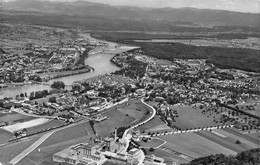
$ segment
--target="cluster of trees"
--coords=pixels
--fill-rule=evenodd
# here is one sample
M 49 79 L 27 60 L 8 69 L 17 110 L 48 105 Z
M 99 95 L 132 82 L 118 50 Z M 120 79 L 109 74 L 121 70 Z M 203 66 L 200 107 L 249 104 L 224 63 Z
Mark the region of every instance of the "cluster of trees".
M 91 87 L 91 85 L 87 82 L 84 82 L 80 83 L 74 83 L 72 87 L 72 91 L 75 93 L 83 93 L 89 90 L 93 89 L 93 87 Z
M 260 164 L 260 149 L 258 148 L 256 149 L 254 149 L 246 151 L 240 153 L 235 156 L 226 156 L 222 154 L 217 154 L 195 159 L 190 162 L 191 163 L 181 165 L 214 165 L 218 164 L 218 165 L 222 164 L 239 165 L 256 165 Z
M 65 88 L 65 85 L 63 81 L 55 81 L 55 83 L 54 81 L 52 85 L 51 83 L 51 88 L 54 88 L 60 90 Z
M 45 97 L 48 95 L 49 95 L 49 94 L 48 90 L 45 90 L 41 91 L 31 92 L 30 95 L 29 99 L 32 100 Z
M 130 128 L 130 126 L 124 126 L 126 127 L 121 127 L 117 128 L 117 137 L 122 138 L 123 134 L 124 133 L 126 129 Z
M 49 102 L 54 103 L 58 102 L 57 101 L 55 96 L 49 98 Z

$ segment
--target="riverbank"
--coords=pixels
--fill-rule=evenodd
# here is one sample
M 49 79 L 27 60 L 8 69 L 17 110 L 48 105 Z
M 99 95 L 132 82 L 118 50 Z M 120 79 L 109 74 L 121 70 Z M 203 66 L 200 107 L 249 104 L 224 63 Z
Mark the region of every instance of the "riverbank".
M 89 66 L 86 68 L 85 68 L 73 71 L 69 71 L 55 72 L 50 72 L 41 74 L 38 76 L 49 76 L 49 80 L 55 79 L 59 78 L 66 77 L 79 74 L 86 73 L 94 71 L 94 68 Z

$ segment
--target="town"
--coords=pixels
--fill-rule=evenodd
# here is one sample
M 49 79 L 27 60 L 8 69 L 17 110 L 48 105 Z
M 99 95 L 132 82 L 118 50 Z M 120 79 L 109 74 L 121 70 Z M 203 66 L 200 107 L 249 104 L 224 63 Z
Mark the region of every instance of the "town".
M 257 133 L 260 127 L 258 112 L 260 90 L 258 74 L 234 69 L 220 69 L 202 59 L 174 59 L 170 61 L 153 58 L 148 56 L 139 48 L 116 54 L 110 61 L 121 69 L 111 73 L 73 82 L 71 89 L 67 89 L 63 81 L 55 81 L 50 85 L 51 90 L 36 91 L 29 93 L 22 93 L 14 97 L 5 97 L 0 102 L 1 112 L 12 112 L 33 117 L 33 119 L 25 119 L 23 125 L 3 119 L 0 124 L 2 129 L 13 134 L 5 137 L 2 142 L 3 144 L 15 142 L 39 134 L 66 128 L 76 124 L 88 123 L 88 127 L 91 131 L 89 141 L 78 143 L 53 154 L 52 161 L 61 163 L 76 164 L 80 163 L 97 164 L 103 164 L 107 162 L 112 162 L 122 164 L 165 164 L 169 161 L 155 155 L 154 150 L 168 141 L 160 137 L 197 132 L 212 132 L 216 135 L 223 136 L 218 130 L 228 128 L 244 134 Z M 42 56 L 36 53 L 37 48 L 32 48 L 34 55 L 15 58 L 10 54 L 3 53 L 2 57 L 8 57 L 3 65 L 3 74 L 8 71 L 3 80 L 2 84 L 17 82 L 10 75 L 15 74 L 27 76 L 25 70 L 31 70 L 36 74 L 28 73 L 29 76 L 49 75 L 64 71 L 64 66 L 71 66 L 82 69 L 83 64 L 76 58 L 81 58 L 80 54 L 84 54 L 81 49 L 89 49 L 87 55 L 91 54 L 98 46 L 101 51 L 99 44 L 89 48 L 89 42 L 85 47 L 77 47 L 84 44 L 84 39 L 75 39 L 74 44 L 70 46 L 64 46 L 57 51 L 53 51 L 48 58 L 37 58 Z M 17 66 L 25 66 L 17 74 L 17 68 L 13 68 L 14 73 L 8 64 L 8 59 L 16 59 Z M 125 115 L 118 118 L 123 118 L 127 121 L 134 117 L 134 122 L 113 122 L 116 116 L 113 111 L 117 111 L 118 115 Z M 26 61 L 31 61 L 42 59 L 42 66 L 26 65 Z M 121 112 L 136 104 L 136 111 L 131 108 L 125 112 Z M 101 48 L 107 48 L 107 44 L 103 43 Z M 53 66 L 61 68 L 53 71 Z M 241 143 L 239 139 L 235 139 L 235 143 Z M 195 155 L 191 153 L 185 155 L 191 157 Z M 176 151 L 163 147 L 164 150 Z M 178 162 L 185 162 L 182 157 Z M 158 128 L 153 125 L 158 123 Z M 107 122 L 111 124 L 102 125 Z M 141 115 L 137 117 L 135 113 Z
M 259 9 L 257 0 L 243 1 L 228 1 L 218 0 L 214 2 L 182 0 L 151 0 L 147 1 L 119 0 L 9 0 L 0 2 L 0 157 L 0 165 L 228 165 L 260 165 L 259 133 L 260 127 L 260 48 Z
M 101 48 L 109 46 L 105 43 L 88 40 L 81 37 L 76 31 L 67 31 L 60 29 L 36 27 L 32 27 L 21 25 L 14 27 L 11 25 L 1 25 L 1 27 L 3 34 L 8 36 L 3 36 L 3 44 L 4 50 L 1 49 L 0 75 L 1 81 L 1 87 L 5 87 L 18 85 L 38 83 L 46 82 L 51 79 L 63 77 L 72 75 L 86 73 L 94 70 L 92 67 L 84 64 L 84 60 L 87 56 L 89 54 L 100 52 Z M 21 39 L 26 38 L 26 41 Z

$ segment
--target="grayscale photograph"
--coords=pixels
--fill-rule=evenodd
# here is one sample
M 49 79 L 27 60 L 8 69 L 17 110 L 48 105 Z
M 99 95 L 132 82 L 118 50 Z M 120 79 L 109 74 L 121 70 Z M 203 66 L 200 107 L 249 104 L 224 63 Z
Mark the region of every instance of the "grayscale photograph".
M 260 165 L 260 0 L 0 0 L 0 165 Z

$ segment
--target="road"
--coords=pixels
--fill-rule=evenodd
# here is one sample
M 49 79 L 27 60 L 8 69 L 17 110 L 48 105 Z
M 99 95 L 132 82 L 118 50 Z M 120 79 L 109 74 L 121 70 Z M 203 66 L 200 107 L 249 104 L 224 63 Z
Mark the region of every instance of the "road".
M 14 165 L 16 164 L 29 154 L 34 150 L 40 145 L 55 132 L 51 132 L 44 134 L 42 137 L 35 142 L 28 148 L 14 158 L 8 163 L 10 163 Z
M 143 97 L 141 100 L 143 104 L 144 104 L 149 107 L 153 110 L 152 114 L 149 118 L 144 121 L 133 126 L 126 130 L 125 131 L 122 137 L 122 141 L 125 143 L 126 143 L 125 149 L 121 151 L 121 153 L 125 153 L 129 145 L 129 144 L 131 137 L 131 136 L 132 135 L 128 134 L 129 130 L 130 130 L 137 127 L 142 125 L 153 119 L 156 114 L 156 110 L 150 105 L 144 102 Z

